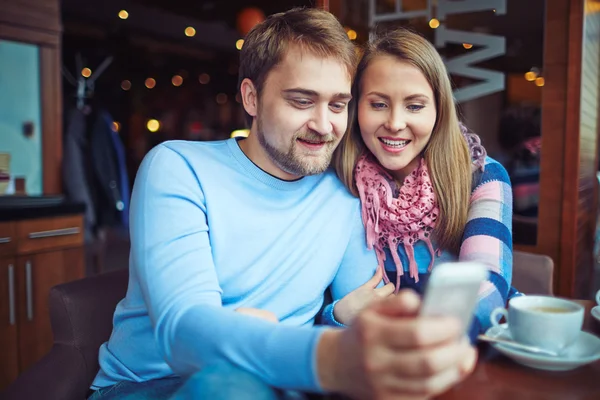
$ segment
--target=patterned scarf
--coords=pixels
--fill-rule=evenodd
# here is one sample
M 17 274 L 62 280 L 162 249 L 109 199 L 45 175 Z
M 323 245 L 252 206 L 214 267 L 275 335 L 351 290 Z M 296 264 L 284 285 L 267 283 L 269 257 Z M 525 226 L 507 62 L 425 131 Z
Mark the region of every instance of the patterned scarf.
M 400 278 L 404 273 L 404 267 L 398 253 L 398 246 L 402 243 L 408 257 L 410 277 L 419 282 L 419 274 L 414 255 L 414 244 L 421 240 L 428 246 L 431 256 L 428 272 L 433 267 L 435 254 L 431 240 L 431 235 L 439 215 L 439 207 L 425 160 L 421 158 L 418 167 L 407 176 L 399 190 L 393 178 L 371 154 L 365 154 L 359 159 L 355 171 L 355 179 L 361 202 L 363 223 L 366 230 L 368 249 L 375 248 L 379 267 L 383 269 L 386 258 L 384 248 L 389 248 L 397 270 L 396 293 L 400 286 Z M 469 147 L 473 171 L 484 168 L 486 153 L 478 136 L 470 132 L 461 124 L 461 131 Z M 383 273 L 385 284 L 390 282 L 388 276 Z
M 419 240 L 423 240 L 429 248 L 432 258 L 429 269 L 433 267 L 434 251 L 431 241 L 430 235 L 436 225 L 436 221 L 439 215 L 439 210 L 432 183 L 424 159 L 420 160 L 419 165 L 413 172 L 404 179 L 404 183 L 400 188 L 398 196 L 394 196 L 394 188 L 395 184 L 392 176 L 370 155 L 363 155 L 358 161 L 355 172 L 355 177 L 362 207 L 362 217 L 366 232 L 368 249 L 375 247 L 379 267 L 382 268 L 386 259 L 384 248 L 389 248 L 397 270 L 396 292 L 399 290 L 400 277 L 405 272 L 398 253 L 398 245 L 402 243 L 409 259 L 409 268 L 410 276 L 418 283 L 418 270 L 414 256 L 414 244 Z M 384 281 L 389 284 L 389 279 L 384 272 Z

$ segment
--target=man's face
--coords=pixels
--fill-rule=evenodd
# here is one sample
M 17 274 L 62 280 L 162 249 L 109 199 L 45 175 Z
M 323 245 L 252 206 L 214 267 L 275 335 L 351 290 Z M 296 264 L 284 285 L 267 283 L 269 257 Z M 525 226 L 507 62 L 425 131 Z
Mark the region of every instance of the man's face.
M 344 64 L 332 58 L 320 58 L 291 46 L 280 64 L 268 74 L 259 96 L 254 133 L 265 153 L 266 171 L 283 179 L 292 179 L 307 175 L 318 174 L 326 170 L 330 163 L 333 152 L 346 131 L 351 87 L 351 79 Z

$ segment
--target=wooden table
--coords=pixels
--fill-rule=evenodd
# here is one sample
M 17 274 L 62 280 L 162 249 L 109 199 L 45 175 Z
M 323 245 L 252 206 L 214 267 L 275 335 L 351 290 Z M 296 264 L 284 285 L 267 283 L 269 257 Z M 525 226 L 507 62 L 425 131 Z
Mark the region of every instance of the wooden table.
M 526 367 L 516 363 L 499 353 L 488 344 L 482 344 L 480 348 L 479 361 L 473 374 L 465 381 L 450 391 L 439 397 L 440 400 L 522 400 L 578 400 L 600 400 L 600 361 L 570 371 L 562 372 L 543 371 Z M 600 336 L 600 323 L 591 316 L 590 311 L 595 304 L 591 301 L 577 301 L 586 307 L 585 314 L 584 330 Z

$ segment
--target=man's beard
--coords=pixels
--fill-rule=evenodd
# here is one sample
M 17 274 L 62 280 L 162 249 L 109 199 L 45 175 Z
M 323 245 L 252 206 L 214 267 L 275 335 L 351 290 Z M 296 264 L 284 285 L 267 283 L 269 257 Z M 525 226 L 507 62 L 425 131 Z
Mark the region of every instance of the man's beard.
M 260 117 L 257 120 L 257 135 L 259 142 L 268 154 L 273 162 L 283 171 L 291 175 L 298 176 L 316 175 L 325 171 L 329 166 L 331 162 L 333 152 L 336 146 L 334 134 L 321 135 L 311 131 L 305 133 L 301 132 L 297 132 L 292 138 L 288 151 L 284 152 L 268 143 L 265 137 Z M 298 138 L 316 142 L 324 142 L 324 148 L 319 151 L 321 155 L 319 157 L 307 156 L 303 156 L 297 152 Z

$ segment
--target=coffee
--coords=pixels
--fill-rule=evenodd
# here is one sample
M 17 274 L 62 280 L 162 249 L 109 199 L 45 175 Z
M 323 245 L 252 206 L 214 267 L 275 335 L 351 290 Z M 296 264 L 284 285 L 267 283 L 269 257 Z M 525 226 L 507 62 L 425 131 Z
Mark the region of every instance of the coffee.
M 572 312 L 574 311 L 566 308 L 554 307 L 540 306 L 536 306 L 538 307 L 532 307 L 528 308 L 529 310 L 538 312 L 551 313 L 567 313 Z

